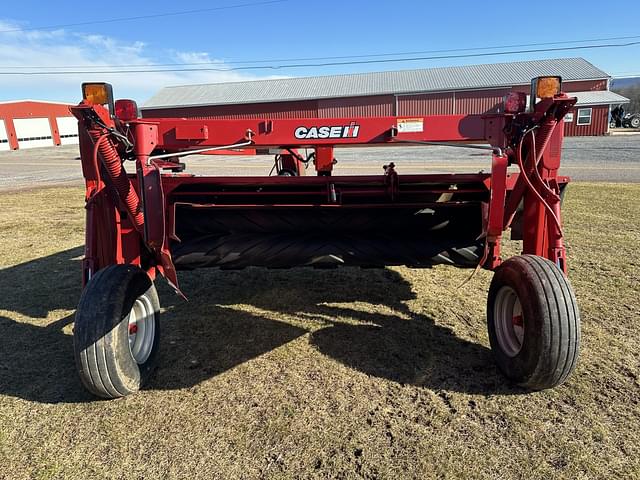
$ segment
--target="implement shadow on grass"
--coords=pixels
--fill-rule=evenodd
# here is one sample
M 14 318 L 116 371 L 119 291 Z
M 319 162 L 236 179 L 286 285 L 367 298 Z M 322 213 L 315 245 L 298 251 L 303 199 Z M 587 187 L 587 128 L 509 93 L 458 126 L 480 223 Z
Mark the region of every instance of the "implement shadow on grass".
M 195 272 L 182 272 L 182 286 L 190 297 L 191 302 L 175 304 L 165 315 L 163 321 L 164 363 L 149 388 L 158 389 L 187 388 L 232 367 L 239 357 L 252 357 L 267 345 L 279 346 L 282 334 L 293 334 L 286 342 L 306 332 L 302 329 L 292 330 L 288 321 L 318 322 L 318 328 L 310 332 L 309 341 L 318 351 L 357 371 L 403 384 L 462 392 L 489 394 L 519 394 L 524 390 L 510 386 L 496 368 L 490 350 L 483 346 L 457 337 L 451 329 L 437 325 L 433 318 L 410 311 L 405 303 L 415 298 L 410 283 L 395 271 L 387 269 L 369 270 L 350 268 L 331 270 L 316 270 L 309 268 L 274 270 L 252 268 L 240 271 L 203 270 Z M 281 317 L 283 321 L 270 321 L 268 329 L 259 323 L 267 321 L 256 313 L 247 313 L 245 309 L 265 312 L 271 318 Z
M 410 284 L 393 270 L 343 269 L 327 271 L 308 269 L 276 270 L 248 269 L 241 271 L 204 270 L 182 273 L 180 281 L 191 302 L 184 302 L 163 285 L 159 287 L 163 308 L 160 366 L 146 389 L 168 390 L 188 388 L 307 334 L 307 329 L 290 324 L 285 317 L 309 320 L 318 319 L 320 328 L 310 333 L 310 342 L 320 352 L 358 371 L 399 383 L 471 393 L 520 393 L 518 389 L 510 388 L 495 367 L 489 350 L 483 346 L 460 339 L 449 329 L 438 325 L 432 318 L 409 311 L 405 302 L 415 297 Z M 81 293 L 80 260 L 83 248 L 79 247 L 0 270 L 0 310 L 11 312 L 12 319 L 0 313 L 0 394 L 46 403 L 96 401 L 81 385 L 74 364 L 72 338 L 67 327 L 73 322 L 73 313 L 47 324 L 50 312 L 75 309 Z M 390 307 L 361 310 L 352 307 L 353 302 Z M 269 311 L 269 319 L 260 312 Z
M 82 246 L 0 270 L 0 394 L 43 403 L 76 402 L 89 402 L 98 400 L 85 391 L 80 382 L 74 362 L 73 340 L 67 327 L 73 323 L 75 314 L 71 313 L 53 321 L 49 320 L 50 316 L 56 317 L 56 311 L 74 311 L 81 295 L 81 266 Z M 211 291 L 204 293 L 203 298 L 192 297 L 192 302 L 184 302 L 165 287 L 161 299 L 168 311 L 162 315 L 161 358 L 158 373 L 148 388 L 167 389 L 188 387 L 280 346 L 306 333 L 306 330 L 287 324 L 240 312 L 234 312 L 207 302 L 225 281 L 224 272 L 198 272 L 198 278 L 208 284 Z M 240 298 L 244 292 L 240 289 L 225 289 L 228 298 Z M 201 362 L 193 363 L 197 357 Z

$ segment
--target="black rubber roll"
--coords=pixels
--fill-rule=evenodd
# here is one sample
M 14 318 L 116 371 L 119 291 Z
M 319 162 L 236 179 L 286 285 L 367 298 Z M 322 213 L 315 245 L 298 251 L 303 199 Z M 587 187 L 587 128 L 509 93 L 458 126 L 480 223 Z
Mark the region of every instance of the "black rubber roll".
M 176 242 L 171 247 L 175 265 L 180 269 L 192 269 L 204 267 L 243 268 L 250 266 L 277 268 L 308 266 L 323 267 L 345 265 L 367 267 L 381 267 L 393 265 L 424 267 L 440 264 L 474 267 L 478 264 L 484 248 L 483 240 L 478 240 L 481 230 L 481 215 L 477 208 L 449 208 L 440 210 L 408 208 L 390 209 L 379 208 L 363 209 L 346 209 L 224 210 L 182 207 L 176 213 L 176 230 L 181 242 Z
M 206 267 L 243 268 L 250 266 L 258 266 L 272 268 L 284 268 L 300 266 L 310 266 L 323 267 L 345 265 L 367 267 L 381 267 L 393 265 L 406 265 L 416 267 L 426 267 L 438 264 L 446 264 L 464 267 L 475 267 L 478 263 L 483 250 L 482 243 L 453 245 L 449 242 L 431 240 L 424 238 L 398 238 L 391 236 L 371 236 L 336 234 L 332 235 L 315 233 L 303 234 L 262 234 L 251 233 L 247 234 L 212 235 L 203 236 L 178 245 L 173 249 L 174 263 L 178 269 L 190 269 Z

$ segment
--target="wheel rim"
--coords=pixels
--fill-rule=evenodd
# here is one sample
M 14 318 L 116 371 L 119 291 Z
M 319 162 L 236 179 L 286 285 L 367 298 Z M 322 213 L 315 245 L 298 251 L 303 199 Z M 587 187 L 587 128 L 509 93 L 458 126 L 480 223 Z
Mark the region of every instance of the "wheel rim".
M 136 300 L 128 316 L 128 336 L 130 352 L 136 363 L 141 364 L 145 363 L 149 357 L 153 347 L 155 335 L 155 313 L 150 299 L 143 295 Z
M 500 347 L 505 354 L 510 357 L 514 357 L 519 353 L 522 348 L 524 337 L 524 327 L 525 327 L 521 304 L 516 293 L 511 287 L 503 286 L 498 293 L 494 305 L 494 321 L 497 339 Z

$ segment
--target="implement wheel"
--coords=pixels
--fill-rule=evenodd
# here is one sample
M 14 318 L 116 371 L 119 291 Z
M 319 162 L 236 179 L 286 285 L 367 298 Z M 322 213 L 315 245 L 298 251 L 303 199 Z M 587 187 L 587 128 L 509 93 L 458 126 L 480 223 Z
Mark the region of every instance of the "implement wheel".
M 74 351 L 77 368 L 83 384 L 91 393 L 104 398 L 115 398 L 124 396 L 138 391 L 152 373 L 157 361 L 159 334 L 159 300 L 154 285 L 146 273 L 137 267 L 129 265 L 113 265 L 102 270 L 90 279 L 83 292 L 76 312 L 74 330 Z
M 508 259 L 495 272 L 489 291 L 487 306 L 487 318 L 490 343 L 498 367 L 510 379 L 523 387 L 538 390 L 554 387 L 564 382 L 575 367 L 579 353 L 580 329 L 580 317 L 574 293 L 564 273 L 550 260 L 534 255 L 523 255 Z

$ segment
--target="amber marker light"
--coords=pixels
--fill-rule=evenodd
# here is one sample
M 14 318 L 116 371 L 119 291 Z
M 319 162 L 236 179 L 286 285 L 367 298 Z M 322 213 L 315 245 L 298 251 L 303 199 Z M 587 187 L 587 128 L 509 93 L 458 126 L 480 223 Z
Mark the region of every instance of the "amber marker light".
M 82 83 L 82 89 L 83 99 L 87 102 L 92 104 L 105 105 L 109 106 L 109 111 L 112 112 L 114 107 L 112 86 L 107 83 Z

